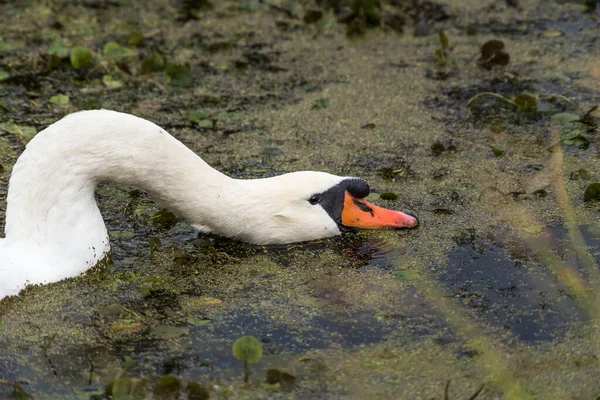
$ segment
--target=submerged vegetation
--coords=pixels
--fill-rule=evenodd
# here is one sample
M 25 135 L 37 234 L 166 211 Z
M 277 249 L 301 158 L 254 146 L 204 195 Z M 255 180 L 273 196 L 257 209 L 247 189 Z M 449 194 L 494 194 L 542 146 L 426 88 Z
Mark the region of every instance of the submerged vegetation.
M 8 178 L 18 155 L 39 130 L 74 110 L 103 108 L 130 112 L 160 124 L 216 168 L 238 178 L 257 178 L 309 168 L 365 178 L 373 188 L 368 201 L 416 213 L 422 224 L 417 231 L 350 232 L 332 240 L 282 246 L 252 246 L 198 233 L 169 210 L 162 209 L 140 188 L 102 184 L 96 195 L 108 226 L 113 250 L 110 258 L 84 276 L 51 285 L 27 288 L 23 295 L 0 302 L 0 397 L 53 399 L 220 398 L 348 398 L 543 399 L 595 398 L 600 395 L 599 332 L 600 171 L 597 145 L 600 97 L 599 16 L 594 2 L 528 1 L 332 0 L 298 1 L 277 0 L 87 1 L 30 1 L 0 5 L 6 23 L 0 38 L 0 218 L 4 215 Z

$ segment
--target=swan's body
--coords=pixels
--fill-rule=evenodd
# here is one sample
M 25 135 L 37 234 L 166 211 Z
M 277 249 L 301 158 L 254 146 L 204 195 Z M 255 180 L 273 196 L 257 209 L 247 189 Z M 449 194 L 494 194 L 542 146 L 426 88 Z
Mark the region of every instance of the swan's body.
M 154 123 L 131 115 L 104 110 L 73 113 L 39 133 L 29 144 L 13 168 L 7 200 L 5 239 L 0 239 L 0 298 L 17 293 L 28 284 L 50 283 L 80 274 L 101 260 L 110 250 L 108 234 L 93 194 L 98 183 L 108 181 L 138 186 L 148 191 L 154 199 L 202 231 L 260 244 L 284 243 L 330 237 L 340 233 L 343 193 L 358 191 L 357 199 L 368 195 L 368 187 L 361 179 L 341 177 L 321 172 L 298 172 L 264 179 L 248 180 L 233 179 L 215 170 L 184 145 Z M 388 226 L 416 226 L 416 219 L 402 214 L 406 217 Z M 307 200 L 318 194 L 320 205 Z M 331 214 L 339 212 L 339 218 Z

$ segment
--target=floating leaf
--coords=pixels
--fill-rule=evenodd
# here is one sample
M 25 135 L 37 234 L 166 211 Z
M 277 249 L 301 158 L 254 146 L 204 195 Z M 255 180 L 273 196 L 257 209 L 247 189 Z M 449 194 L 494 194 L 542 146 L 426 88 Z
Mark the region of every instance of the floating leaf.
M 392 277 L 395 279 L 402 281 L 410 281 L 414 280 L 418 278 L 420 274 L 416 271 L 408 270 L 396 270 L 391 273 Z
M 321 98 L 316 100 L 315 100 L 311 108 L 315 110 L 323 109 L 328 107 L 329 103 L 328 99 L 326 98 Z
M 541 225 L 533 225 L 531 226 L 530 226 L 523 228 L 523 231 L 530 234 L 538 234 L 542 232 L 544 227 Z
M 582 168 L 578 170 L 570 173 L 569 178 L 569 179 L 574 180 L 589 180 L 592 178 L 592 174 L 587 170 Z
M 214 127 L 215 125 L 214 121 L 209 119 L 205 119 L 196 123 L 199 128 L 210 129 Z
M 9 77 L 10 76 L 9 73 L 8 73 L 4 71 L 0 70 L 0 81 L 2 81 Z
M 187 395 L 188 393 L 188 400 L 209 400 L 210 396 L 210 393 L 208 389 L 198 383 L 194 382 L 189 382 L 186 387 Z
M 504 119 L 500 118 L 494 118 L 491 122 L 490 126 L 490 130 L 495 133 L 499 133 L 505 131 L 507 126 L 507 122 Z
M 155 212 L 151 218 L 155 226 L 164 229 L 170 228 L 173 225 L 178 221 L 178 217 L 170 211 L 165 209 L 162 209 Z
M 449 41 L 447 36 L 444 30 L 440 30 L 438 33 L 440 44 L 442 50 L 445 50 L 449 48 Z
M 146 55 L 143 60 L 140 69 L 141 74 L 146 73 L 153 72 L 163 70 L 165 63 L 164 59 L 160 53 L 155 51 L 150 54 Z
M 508 64 L 510 60 L 509 54 L 503 51 L 505 46 L 503 42 L 499 40 L 490 40 L 482 45 L 481 50 L 481 56 L 478 64 L 490 69 L 494 65 L 499 65 L 504 66 Z
M 558 123 L 562 125 L 579 120 L 580 118 L 577 114 L 569 113 L 558 113 L 551 116 L 551 120 Z
M 378 200 L 380 198 L 380 194 L 373 192 L 372 192 L 364 199 L 371 202 Z
M 102 79 L 103 84 L 107 87 L 112 89 L 124 87 L 124 83 L 120 80 L 114 78 L 110 75 L 104 75 Z
M 192 317 L 187 319 L 188 324 L 192 325 L 197 327 L 206 325 L 210 324 L 211 320 L 206 318 L 200 318 Z
M 68 57 L 70 52 L 70 42 L 65 39 L 57 39 L 51 43 L 48 49 L 48 54 L 56 56 L 61 59 Z
M 134 238 L 135 236 L 135 232 L 126 230 L 112 230 L 110 231 L 109 232 L 109 236 L 111 240 L 130 240 Z
M 246 361 L 251 364 L 254 364 L 259 362 L 262 355 L 263 351 L 262 347 L 260 343 L 255 337 L 251 336 L 244 336 L 238 339 L 237 339 L 232 348 L 233 354 L 235 358 L 242 361 Z
M 513 100 L 518 106 L 518 112 L 533 112 L 537 110 L 537 101 L 536 97 L 527 93 L 523 93 L 516 96 Z
M 153 393 L 155 399 L 165 400 L 178 399 L 182 388 L 182 384 L 176 377 L 172 376 L 161 376 L 157 381 L 154 388 Z
M 120 319 L 113 322 L 111 328 L 115 333 L 119 333 L 123 334 L 139 332 L 145 327 L 141 322 L 137 320 L 125 319 Z
M 166 73 L 170 80 L 172 85 L 180 87 L 189 87 L 191 83 L 191 78 L 189 69 L 186 65 L 180 64 L 169 64 L 166 69 Z
M 156 251 L 160 249 L 162 245 L 160 239 L 156 237 L 149 237 L 148 242 L 150 252 L 152 252 Z
M 380 194 L 380 198 L 383 200 L 389 200 L 387 201 L 396 200 L 399 198 L 399 195 L 395 193 L 391 192 L 385 192 Z
M 90 63 L 92 58 L 91 54 L 88 49 L 82 46 L 77 46 L 72 49 L 70 56 L 70 60 L 71 64 L 74 68 L 78 69 L 82 68 L 86 66 Z
M 147 379 L 141 379 L 122 377 L 109 382 L 105 387 L 104 392 L 106 396 L 116 400 L 123 400 L 142 399 L 146 398 L 146 388 L 148 381 Z
M 9 51 L 13 49 L 13 45 L 10 43 L 4 41 L 2 37 L 0 37 L 0 51 Z
M 135 46 L 139 46 L 143 45 L 144 42 L 144 38 L 140 32 L 134 31 L 129 34 L 127 39 L 127 43 L 130 45 Z
M 482 45 L 481 50 L 481 57 L 484 61 L 493 57 L 504 49 L 505 45 L 502 41 L 498 40 L 489 40 Z
M 65 105 L 69 103 L 69 96 L 64 94 L 59 94 L 52 96 L 49 101 L 51 102 L 50 103 L 58 105 Z
M 153 332 L 156 335 L 164 339 L 172 339 L 177 338 L 183 336 L 187 334 L 187 329 L 182 327 L 173 326 L 167 325 L 162 325 L 155 328 Z
M 296 377 L 288 373 L 275 368 L 271 368 L 266 371 L 266 384 L 273 385 L 280 384 L 282 389 L 287 390 L 291 389 L 295 386 L 296 382 Z
M 542 32 L 542 36 L 549 38 L 558 37 L 562 36 L 563 34 L 563 32 L 557 29 L 551 28 L 549 28 Z
M 104 55 L 105 55 L 111 59 L 116 60 L 122 58 L 126 56 L 126 52 L 118 43 L 114 42 L 109 42 L 104 45 L 103 51 Z
M 280 148 L 276 147 L 266 147 L 262 150 L 261 154 L 267 157 L 268 158 L 272 157 L 276 157 L 282 154 L 283 152 Z
M 501 149 L 497 147 L 493 147 L 495 148 L 492 148 L 492 153 L 497 157 L 499 157 L 503 155 L 504 153 L 505 152 Z
M 206 119 L 210 117 L 211 115 L 210 113 L 204 110 L 195 110 L 197 111 L 193 111 L 188 114 L 188 119 L 190 122 L 194 122 L 196 123 Z
M 34 127 L 23 125 L 25 126 L 17 125 L 16 127 L 19 137 L 25 144 L 29 142 L 37 133 L 37 129 Z
M 596 201 L 600 200 L 600 183 L 593 183 L 589 185 L 588 186 L 584 192 L 584 202 Z

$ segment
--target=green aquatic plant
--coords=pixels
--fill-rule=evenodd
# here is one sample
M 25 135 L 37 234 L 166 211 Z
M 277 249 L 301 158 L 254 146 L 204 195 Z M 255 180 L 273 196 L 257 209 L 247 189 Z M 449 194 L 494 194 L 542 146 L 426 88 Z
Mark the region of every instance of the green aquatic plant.
M 63 105 L 67 105 L 69 102 L 69 96 L 64 94 L 59 94 L 52 96 L 49 100 L 50 103 L 61 106 Z
M 183 64 L 169 64 L 166 68 L 166 75 L 170 78 L 170 82 L 173 86 L 182 87 L 190 87 L 192 80 L 190 73 L 189 67 Z
M 175 399 L 179 398 L 182 387 L 181 382 L 176 377 L 172 376 L 162 376 L 156 382 L 153 390 L 154 398 L 161 400 L 168 400 Z
M 209 390 L 205 387 L 196 382 L 189 382 L 186 387 L 187 394 L 189 400 L 207 400 L 210 398 L 210 394 Z
M 237 359 L 244 362 L 244 382 L 248 382 L 250 373 L 251 373 L 247 364 L 254 364 L 259 362 L 263 353 L 263 349 L 259 341 L 254 336 L 243 336 L 235 341 L 232 348 L 233 355 Z
M 434 51 L 434 55 L 440 64 L 446 65 L 450 63 L 449 55 L 451 50 L 450 47 L 449 40 L 444 30 L 438 30 L 438 36 L 440 47 Z
M 80 69 L 85 67 L 90 64 L 92 60 L 92 56 L 90 52 L 86 47 L 80 46 L 76 46 L 71 50 L 70 57 L 70 61 L 72 66 L 76 69 Z
M 504 51 L 505 45 L 503 41 L 497 40 L 490 40 L 481 45 L 481 56 L 477 64 L 487 69 L 491 69 L 494 66 L 503 66 L 508 65 L 510 61 L 510 57 L 508 53 Z
M 116 400 L 130 400 L 145 399 L 146 397 L 148 379 L 139 379 L 119 376 L 107 384 L 104 389 L 104 395 L 109 398 Z M 122 369 L 119 374 L 123 373 Z

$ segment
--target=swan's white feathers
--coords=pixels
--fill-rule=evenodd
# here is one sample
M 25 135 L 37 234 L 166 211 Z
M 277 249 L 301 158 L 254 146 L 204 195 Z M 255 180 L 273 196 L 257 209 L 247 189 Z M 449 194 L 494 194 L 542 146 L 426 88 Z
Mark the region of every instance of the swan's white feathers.
M 0 239 L 0 298 L 17 293 L 27 284 L 48 283 L 78 275 L 97 263 L 110 249 L 107 231 L 93 195 L 97 184 L 104 181 L 135 185 L 148 191 L 154 199 L 202 231 L 262 244 L 293 242 L 327 237 L 339 234 L 339 227 L 322 207 L 308 203 L 309 196 L 333 187 L 345 178 L 321 172 L 296 172 L 271 178 L 252 180 L 235 180 L 213 169 L 187 147 L 153 123 L 131 115 L 105 110 L 94 110 L 71 114 L 42 131 L 29 143 L 13 168 L 7 200 L 6 225 L 6 239 Z

